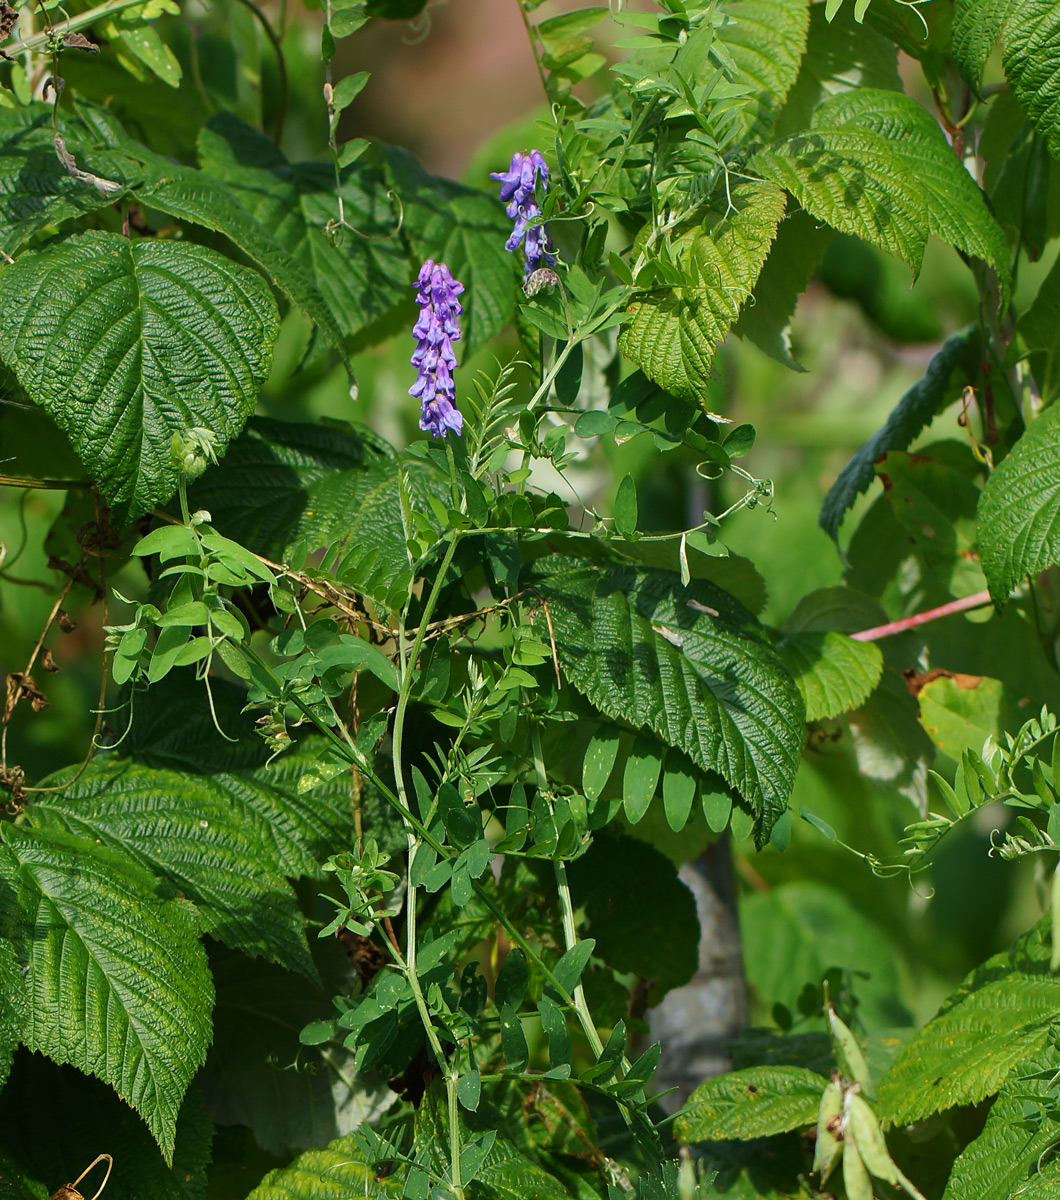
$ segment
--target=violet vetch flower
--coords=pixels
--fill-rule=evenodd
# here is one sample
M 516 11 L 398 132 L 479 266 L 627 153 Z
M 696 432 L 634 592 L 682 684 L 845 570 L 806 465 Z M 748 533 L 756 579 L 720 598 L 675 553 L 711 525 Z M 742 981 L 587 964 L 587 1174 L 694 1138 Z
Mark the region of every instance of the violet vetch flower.
M 423 265 L 417 279 L 416 301 L 422 310 L 412 331 L 418 343 L 410 361 L 418 370 L 417 379 L 408 394 L 420 399 L 422 408 L 419 425 L 421 430 L 431 432 L 435 438 L 443 437 L 451 430 L 458 435 L 462 434 L 463 418 L 455 406 L 455 382 L 452 374 L 458 365 L 451 344 L 462 336 L 458 319 L 464 309 L 457 298 L 464 290 L 463 284 L 454 279 L 448 267 L 429 259 Z
M 543 266 L 552 268 L 556 261 L 545 224 L 528 225 L 529 221 L 541 215 L 541 210 L 536 200 L 538 182 L 547 187 L 549 170 L 539 150 L 533 150 L 528 154 L 514 153 L 508 172 L 491 173 L 491 177 L 501 183 L 500 199 L 507 204 L 506 213 L 514 222 L 513 232 L 506 243 L 506 249 L 512 253 L 525 241 L 525 276 L 529 277 L 533 272 Z

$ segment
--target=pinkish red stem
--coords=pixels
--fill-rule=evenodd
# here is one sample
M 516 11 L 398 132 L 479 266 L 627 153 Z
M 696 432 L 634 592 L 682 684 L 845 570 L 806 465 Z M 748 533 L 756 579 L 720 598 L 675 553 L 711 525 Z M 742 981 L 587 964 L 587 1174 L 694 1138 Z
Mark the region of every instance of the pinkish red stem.
M 852 634 L 852 640 L 865 641 L 873 641 L 902 632 L 956 613 L 986 606 L 991 603 L 990 592 L 982 591 L 929 610 L 880 626 Z

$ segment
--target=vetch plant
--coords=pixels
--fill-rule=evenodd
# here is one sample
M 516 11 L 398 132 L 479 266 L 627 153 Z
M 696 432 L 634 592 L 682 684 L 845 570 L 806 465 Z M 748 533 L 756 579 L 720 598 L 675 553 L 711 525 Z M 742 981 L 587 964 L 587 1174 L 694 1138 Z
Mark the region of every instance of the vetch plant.
M 193 21 L 170 0 L 71 0 L 70 11 L 0 11 L 9 59 L 0 68 L 0 488 L 0 641 L 8 653 L 0 751 L 0 1195 L 45 1198 L 95 1156 L 114 1159 L 107 1200 L 514 1200 L 691 1200 L 904 1194 L 936 1200 L 1044 1200 L 1059 1190 L 1060 685 L 1057 271 L 1055 6 L 1035 1 L 899 3 L 687 0 L 545 12 L 537 0 L 515 0 L 544 89 L 537 149 L 517 151 L 487 191 L 433 176 L 402 147 L 342 135 L 367 75 L 341 77 L 339 45 L 375 20 L 426 21 L 423 0 L 326 1 L 318 12 L 200 4 Z M 879 397 L 859 392 L 857 421 L 818 385 L 878 352 L 881 391 L 912 381 L 879 429 L 835 475 Z M 419 433 L 395 419 L 389 380 L 406 378 L 412 284 Z M 707 1024 L 726 980 L 738 1020 Z M 911 905 L 907 878 L 933 871 Z M 526 144 L 522 124 L 490 146 Z

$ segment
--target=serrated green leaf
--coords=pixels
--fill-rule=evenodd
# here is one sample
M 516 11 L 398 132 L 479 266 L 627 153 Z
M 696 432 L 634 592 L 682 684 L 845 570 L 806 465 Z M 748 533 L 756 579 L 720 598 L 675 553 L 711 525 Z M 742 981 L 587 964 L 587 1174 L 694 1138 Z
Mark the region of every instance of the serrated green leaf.
M 679 398 L 702 404 L 716 349 L 752 293 L 784 211 L 784 193 L 770 184 L 747 182 L 732 190 L 733 212 L 709 225 L 700 226 L 675 239 L 671 253 L 680 266 L 683 286 L 636 293 L 628 309 L 632 318 L 619 336 L 620 349 L 651 379 Z
M 162 899 L 156 879 L 129 857 L 84 839 L 53 831 L 38 831 L 10 825 L 3 827 L 0 872 L 5 885 L 3 921 L 20 959 L 28 968 L 29 1011 L 23 1037 L 26 1047 L 100 1077 L 141 1114 L 170 1164 L 173 1156 L 178 1113 L 191 1079 L 204 1060 L 210 1040 L 213 989 L 204 951 L 197 941 L 200 925 L 193 907 L 181 901 Z
M 46 793 L 29 808 L 33 828 L 60 829 L 119 851 L 176 885 L 197 906 L 205 921 L 204 929 L 220 941 L 253 957 L 262 956 L 316 979 L 305 936 L 305 920 L 272 846 L 263 838 L 258 815 L 234 803 L 206 778 L 129 761 L 103 758 L 92 761 L 83 772 L 74 767 L 49 778 L 46 785 L 60 790 Z
M 999 40 L 1006 20 L 1019 5 L 1020 0 L 954 0 L 951 34 L 952 41 L 951 52 L 954 61 L 967 82 L 978 90 L 988 58 Z
M 684 751 L 703 770 L 718 772 L 754 806 L 759 818 L 759 837 L 764 839 L 790 794 L 802 739 L 803 707 L 801 695 L 753 617 L 727 594 L 709 584 L 696 581 L 684 588 L 677 576 L 625 567 L 583 564 L 575 559 L 558 556 L 539 562 L 536 584 L 549 607 L 562 668 L 572 683 L 609 717 L 652 729 L 663 741 Z
M 98 146 L 75 127 L 61 127 L 68 151 L 81 168 L 119 185 L 111 194 L 66 173 L 55 151 L 51 105 L 32 104 L 25 107 L 0 108 L 0 249 L 11 256 L 46 226 L 60 224 L 109 205 L 122 196 L 128 184 L 129 161 Z
M 337 428 L 254 418 L 230 449 L 221 468 L 207 472 L 190 492 L 192 504 L 210 511 L 215 527 L 250 549 L 274 560 L 283 559 L 292 545 L 302 541 L 312 550 L 338 541 L 342 550 L 334 570 L 337 577 L 383 602 L 404 599 L 411 573 L 398 477 L 399 465 L 386 443 L 360 427 Z M 411 505 L 423 509 L 429 496 L 449 501 L 449 485 L 430 464 L 410 458 L 401 463 Z
M 1010 453 L 992 473 L 980 497 L 978 509 L 978 541 L 982 564 L 994 603 L 1000 607 L 1023 579 L 1060 563 L 1060 405 L 1053 405 L 1022 434 Z
M 805 290 L 814 271 L 835 235 L 834 230 L 814 219 L 802 209 L 794 208 L 781 223 L 755 288 L 755 304 L 744 306 L 733 328 L 733 333 L 752 342 L 768 355 L 792 369 L 802 370 L 791 354 L 789 327 L 799 297 Z
M 874 463 L 890 450 L 905 450 L 951 397 L 950 379 L 955 371 L 960 371 L 958 387 L 975 376 L 981 356 L 981 342 L 977 327 L 970 327 L 949 338 L 932 358 L 923 377 L 904 394 L 882 428 L 860 448 L 843 469 L 830 489 L 821 508 L 819 524 L 835 541 L 845 515 L 857 497 L 868 489 L 876 477 Z
M 10 941 L 0 939 L 0 1088 L 6 1079 L 12 1063 L 15 1051 L 22 1039 L 22 1033 L 28 1014 L 28 1000 L 22 966 L 16 955 L 14 947 Z
M 1021 937 L 1010 949 L 987 960 L 968 977 L 931 1021 L 905 1046 L 879 1085 L 879 1112 L 891 1124 L 906 1124 L 959 1104 L 975 1104 L 1007 1086 L 1019 1064 L 1039 1054 L 1050 1043 L 1060 1010 L 1060 978 L 1050 972 L 1050 937 L 1046 920 Z
M 785 637 L 778 646 L 778 651 L 799 688 L 806 704 L 806 718 L 811 721 L 835 717 L 861 706 L 875 688 L 881 677 L 883 668 L 882 652 L 874 643 L 855 641 L 843 633 L 828 631 L 793 633 Z
M 455 278 L 464 284 L 462 335 L 465 356 L 472 353 L 502 329 L 514 312 L 517 295 L 516 256 L 503 249 L 511 228 L 502 206 L 493 196 L 429 175 L 409 153 L 393 146 L 385 150 L 387 179 L 402 198 L 405 231 L 417 260 L 445 261 Z
M 371 1165 L 365 1163 L 363 1153 L 354 1137 L 348 1136 L 333 1140 L 326 1148 L 311 1150 L 299 1156 L 290 1165 L 270 1172 L 248 1196 L 246 1200 L 343 1200 L 349 1196 L 370 1197 L 397 1197 L 402 1194 L 403 1176 L 392 1174 L 380 1180 Z
M 675 1132 L 682 1141 L 750 1140 L 816 1124 L 820 1103 L 827 1081 L 816 1073 L 799 1067 L 765 1066 L 729 1072 L 709 1080 L 694 1091 L 676 1118 Z
M 777 113 L 798 76 L 799 68 L 806 46 L 810 6 L 807 0 L 732 0 L 723 7 L 728 20 L 714 34 L 727 52 L 735 69 L 729 73 L 734 84 L 752 89 L 751 99 L 741 111 L 741 120 L 749 140 L 759 140 L 769 135 Z
M 973 1196 L 978 1200 L 1009 1200 L 1010 1196 L 1025 1196 L 1025 1185 L 1039 1177 L 1036 1169 L 1042 1157 L 1056 1141 L 1056 1124 L 1047 1118 L 1028 1128 L 1025 1116 L 1028 1103 L 1047 1111 L 1053 1107 L 1056 1094 L 1050 1095 L 1048 1084 L 1059 1065 L 1054 1052 L 1047 1052 L 1021 1065 L 1017 1076 L 1003 1088 L 991 1107 L 982 1131 L 962 1152 L 954 1164 L 942 1200 L 963 1200 Z
M 274 300 L 260 275 L 203 247 L 157 239 L 130 240 L 114 234 L 91 232 L 22 256 L 0 273 L 0 352 L 32 399 L 56 420 L 109 501 L 124 503 L 134 517 L 169 499 L 177 488 L 178 470 L 171 457 L 171 435 L 193 426 L 206 426 L 216 435 L 218 453 L 237 435 L 255 405 L 260 385 L 268 371 L 279 320 Z
M 791 193 L 805 210 L 840 232 L 852 234 L 875 246 L 904 259 L 918 271 L 930 231 L 925 189 L 897 149 L 884 136 L 858 125 L 841 122 L 831 127 L 816 122 L 811 130 L 780 141 L 752 158 L 752 168 Z
M 329 235 L 329 225 L 339 220 L 334 169 L 331 163 L 291 163 L 272 141 L 228 112 L 212 117 L 198 138 L 200 165 L 204 174 L 222 182 L 262 231 L 306 271 L 350 348 L 371 340 L 371 329 L 403 308 L 411 296 L 411 268 L 398 232 L 399 219 L 379 169 L 360 159 L 342 170 L 341 194 L 346 227 Z M 255 257 L 267 253 L 242 223 L 226 219 L 224 233 Z M 161 187 L 162 197 L 169 204 L 193 202 L 176 187 Z M 200 203 L 188 212 L 189 219 L 219 218 L 210 205 Z M 313 317 L 313 301 L 298 284 L 297 302 Z M 269 260 L 259 259 L 269 272 L 275 269 L 270 252 Z M 285 289 L 293 284 L 293 277 L 286 283 L 277 276 L 277 283 Z
M 903 164 L 923 186 L 929 230 L 967 255 L 978 258 L 997 270 L 1002 290 L 1001 307 L 1006 309 L 1009 286 L 1009 251 L 1004 234 L 988 208 L 984 196 L 947 141 L 937 121 L 912 97 L 893 91 L 863 87 L 831 98 L 814 114 L 813 127 L 860 126 L 883 136 L 901 157 Z

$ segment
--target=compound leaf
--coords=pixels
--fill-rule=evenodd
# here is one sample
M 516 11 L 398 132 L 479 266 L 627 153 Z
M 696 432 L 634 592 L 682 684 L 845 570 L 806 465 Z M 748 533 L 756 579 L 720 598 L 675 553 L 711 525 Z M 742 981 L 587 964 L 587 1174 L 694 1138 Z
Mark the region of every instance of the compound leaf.
M 799 691 L 752 615 L 721 589 L 697 580 L 685 588 L 676 575 L 621 566 L 592 565 L 557 555 L 540 563 L 535 583 L 549 607 L 561 665 L 573 685 L 607 716 L 651 729 L 668 744 L 684 751 L 700 769 L 717 772 L 755 807 L 759 836 L 762 840 L 785 807 L 794 779 L 801 744 L 804 707 Z
M 3 827 L 0 866 L 4 926 L 26 971 L 29 1010 L 23 1036 L 26 1047 L 101 1078 L 142 1115 L 168 1162 L 172 1163 L 178 1113 L 192 1077 L 204 1061 L 211 1036 L 212 984 L 204 951 L 196 939 L 201 927 L 196 910 L 181 900 L 165 899 L 156 878 L 127 856 L 83 838 L 52 830 L 37 830 L 9 825 Z
M 733 211 L 726 217 L 715 216 L 675 239 L 669 253 L 682 278 L 682 285 L 635 293 L 629 307 L 631 318 L 619 338 L 620 349 L 651 379 L 678 398 L 701 403 L 709 381 L 715 352 L 754 288 L 784 212 L 785 198 L 781 189 L 760 181 L 741 185 L 732 191 Z
M 1060 562 L 1060 405 L 1054 405 L 1033 423 L 991 475 L 980 497 L 978 508 L 978 540 L 982 564 L 995 604 L 1003 605 L 1014 587 L 1026 576 L 1034 577 L 1043 570 Z
M 126 505 L 134 517 L 169 499 L 178 486 L 178 470 L 171 457 L 171 435 L 194 426 L 208 427 L 216 436 L 220 453 L 240 430 L 255 405 L 258 390 L 268 371 L 278 324 L 276 304 L 260 275 L 200 246 L 154 238 L 133 241 L 111 233 L 89 232 L 36 252 L 27 252 L 0 273 L 0 353 L 30 397 L 57 421 L 108 500 Z
M 814 1072 L 796 1066 L 760 1066 L 730 1072 L 707 1081 L 693 1092 L 678 1116 L 674 1131 L 682 1141 L 695 1142 L 702 1141 L 747 1140 L 764 1137 L 816 1124 L 821 1099 L 827 1080 Z

